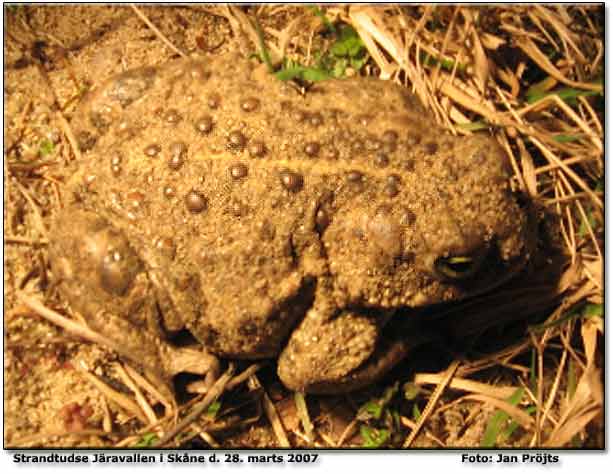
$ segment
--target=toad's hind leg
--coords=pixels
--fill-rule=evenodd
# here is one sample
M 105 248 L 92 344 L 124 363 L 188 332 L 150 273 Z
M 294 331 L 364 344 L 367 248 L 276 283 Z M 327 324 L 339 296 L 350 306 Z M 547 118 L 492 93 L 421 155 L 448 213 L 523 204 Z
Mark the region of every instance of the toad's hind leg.
M 401 340 L 388 340 L 381 337 L 381 315 L 377 316 L 348 310 L 339 311 L 320 282 L 314 304 L 293 334 L 279 359 L 278 372 L 283 383 L 290 389 L 313 393 L 340 393 L 355 390 L 374 382 L 385 374 L 406 355 L 409 346 Z
M 182 371 L 202 374 L 217 370 L 216 360 L 205 352 L 184 348 L 174 348 L 164 340 L 156 298 L 158 294 L 150 278 L 146 264 L 131 244 L 125 232 L 94 213 L 73 208 L 69 208 L 57 216 L 53 222 L 49 248 L 49 255 L 55 282 L 60 292 L 70 303 L 73 310 L 83 315 L 90 327 L 104 338 L 108 347 L 139 366 L 157 382 L 161 382 L 170 389 L 170 376 Z

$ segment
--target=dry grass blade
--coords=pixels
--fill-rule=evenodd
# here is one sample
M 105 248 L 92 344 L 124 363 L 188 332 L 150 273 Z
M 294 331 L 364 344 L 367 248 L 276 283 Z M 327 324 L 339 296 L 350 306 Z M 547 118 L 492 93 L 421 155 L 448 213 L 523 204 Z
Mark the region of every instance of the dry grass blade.
M 83 368 L 79 367 L 79 373 L 81 373 L 85 379 L 97 388 L 103 395 L 124 409 L 133 416 L 137 417 L 142 423 L 146 424 L 147 420 L 140 408 L 134 401 L 125 395 L 113 389 L 103 382 L 93 374 Z
M 247 380 L 259 370 L 262 366 L 262 364 L 255 363 L 252 364 L 246 369 L 242 372 L 231 379 L 228 383 L 226 387 L 227 390 L 230 390 L 239 385 Z
M 604 322 L 603 318 L 592 316 L 582 321 L 581 328 L 581 333 L 584 349 L 586 356 L 586 366 L 589 368 L 594 366 L 594 361 L 596 354 L 598 333 L 604 333 Z
M 397 66 L 389 62 L 379 49 L 377 43 L 389 54 L 394 58 L 402 58 L 402 49 L 398 43 L 393 39 L 393 35 L 387 31 L 380 20 L 380 15 L 375 9 L 368 7 L 350 7 L 349 16 L 353 25 L 359 33 L 369 52 L 381 70 L 381 79 L 389 79 L 396 70 Z
M 543 431 L 544 427 L 544 422 L 549 415 L 550 412 L 558 394 L 558 391 L 562 377 L 568 355 L 568 350 L 565 350 L 562 354 L 554 380 L 554 382 L 549 392 L 549 396 L 545 404 L 543 411 L 543 416 L 540 420 L 539 430 Z
M 205 431 L 199 430 L 197 426 L 194 427 L 198 430 L 198 432 L 199 436 L 210 446 L 215 449 L 219 449 L 222 447 L 209 433 Z
M 19 244 L 35 246 L 39 246 L 48 245 L 49 241 L 46 239 L 41 239 L 35 240 L 27 238 L 15 236 L 4 236 L 4 244 Z
M 603 388 L 601 382 L 601 372 L 591 365 L 583 374 L 578 384 L 574 395 L 568 407 L 549 438 L 544 444 L 545 447 L 558 447 L 563 446 L 570 442 L 574 436 L 582 431 L 587 424 L 597 416 L 602 414 L 603 402 L 602 398 Z
M 48 240 L 48 232 L 44 223 L 40 210 L 38 206 L 30 195 L 30 194 L 17 180 L 14 183 L 19 190 L 30 206 L 33 212 L 35 222 L 40 234 L 43 236 L 44 240 Z
M 182 51 L 173 44 L 140 10 L 136 5 L 132 4 L 130 6 L 136 14 L 158 37 L 165 44 L 173 51 L 177 54 L 184 58 L 188 58 L 187 54 Z
M 190 413 L 184 418 L 160 440 L 155 443 L 154 447 L 163 447 L 177 435 L 183 431 L 199 418 L 209 406 L 219 398 L 225 389 L 226 385 L 233 375 L 234 367 L 231 363 L 230 365 L 224 374 L 218 379 L 202 401 L 195 406 Z
M 475 55 L 475 68 L 476 76 L 480 91 L 482 95 L 485 91 L 487 82 L 490 75 L 488 60 L 482 45 L 480 37 L 475 27 L 471 24 L 472 41 Z
M 279 447 L 286 448 L 292 447 L 285 432 L 283 425 L 274 405 L 265 391 L 263 391 L 262 401 L 264 410 L 276 436 L 279 446 Z M 263 387 L 255 374 L 248 378 L 248 386 L 252 389 L 259 389 Z
M 156 423 L 158 420 L 156 415 L 152 408 L 146 399 L 143 395 L 140 389 L 136 384 L 130 377 L 124 368 L 121 364 L 115 364 L 115 367 L 122 381 L 134 394 L 137 402 L 142 411 L 146 417 L 149 423 Z
M 120 353 L 122 352 L 121 348 L 112 340 L 72 320 L 67 318 L 56 312 L 46 307 L 38 300 L 29 296 L 22 292 L 17 292 L 17 297 L 29 308 L 37 314 L 43 317 L 54 324 L 79 337 L 115 350 Z
M 449 382 L 448 386 L 450 389 L 459 390 L 501 399 L 509 398 L 516 390 L 516 387 L 508 386 L 496 386 L 457 377 L 455 377 Z M 434 385 L 439 384 L 444 380 L 446 374 L 437 374 L 417 373 L 414 378 L 414 383 L 418 385 L 425 385 L 430 384 Z
M 174 400 L 169 400 L 152 384 L 148 380 L 142 376 L 134 369 L 125 363 L 123 366 L 129 376 L 137 383 L 141 385 L 146 390 L 159 402 L 165 407 L 166 413 L 170 413 L 174 411 L 176 407 L 176 404 Z
M 62 113 L 58 111 L 57 118 L 68 141 L 75 158 L 79 163 L 82 162 L 82 156 L 80 148 L 70 125 Z
M 408 418 L 404 416 L 400 416 L 400 421 L 402 425 L 410 429 L 410 430 L 414 430 L 417 426 L 417 424 Z M 428 431 L 426 429 L 424 432 L 425 436 L 435 442 L 438 446 L 443 448 L 446 447 L 445 443 Z
M 453 84 L 451 76 L 443 75 L 447 79 L 441 83 L 440 91 L 444 94 L 457 103 L 469 110 L 485 118 L 489 123 L 498 124 L 501 122 L 497 113 L 491 110 L 483 103 L 479 103 L 472 97 Z
M 245 34 L 250 42 L 258 48 L 260 43 L 258 33 L 249 19 L 249 18 L 238 6 L 227 5 L 222 8 L 223 15 L 229 22 L 236 37 L 243 41 L 245 40 Z M 273 49 L 276 49 L 273 44 Z
M 108 433 L 112 432 L 112 422 L 111 413 L 106 399 L 104 396 L 100 396 L 100 403 L 102 408 L 103 414 L 103 420 L 102 424 L 103 426 L 103 430 Z
M 526 37 L 517 37 L 516 42 L 517 46 L 521 49 L 536 63 L 545 71 L 559 81 L 570 86 L 575 88 L 601 92 L 603 90 L 602 85 L 575 81 L 568 78 L 555 67 L 530 38 Z
M 505 412 L 521 425 L 524 429 L 529 430 L 533 428 L 534 424 L 534 420 L 529 415 L 519 408 L 504 400 L 485 395 L 475 394 L 473 395 L 466 395 L 463 399 L 478 401 L 490 404 L 495 407 Z
M 294 397 L 295 402 L 298 416 L 305 431 L 306 437 L 310 445 L 314 440 L 314 427 L 309 415 L 308 408 L 306 402 L 305 395 L 300 392 L 295 392 Z
M 590 128 L 589 124 L 582 119 L 556 94 L 550 94 L 540 100 L 521 109 L 516 112 L 517 116 L 524 116 L 529 112 L 542 110 L 545 106 L 552 105 L 561 109 L 590 139 L 600 154 L 603 150 L 603 140 Z
M 98 436 L 106 438 L 111 437 L 111 438 L 119 436 L 99 430 L 79 430 L 81 431 L 69 432 L 53 432 L 36 434 L 14 440 L 12 444 L 15 448 L 23 449 L 29 445 L 34 448 L 43 447 L 42 442 L 51 438 L 60 438 L 70 436 L 82 437 L 91 436 Z M 11 449 L 11 446 L 7 446 L 7 449 Z
M 459 361 L 453 361 L 444 373 L 442 378 L 428 402 L 420 417 L 416 427 L 408 436 L 402 446 L 405 449 L 410 447 L 419 432 L 432 412 L 441 395 L 452 379 L 460 363 Z

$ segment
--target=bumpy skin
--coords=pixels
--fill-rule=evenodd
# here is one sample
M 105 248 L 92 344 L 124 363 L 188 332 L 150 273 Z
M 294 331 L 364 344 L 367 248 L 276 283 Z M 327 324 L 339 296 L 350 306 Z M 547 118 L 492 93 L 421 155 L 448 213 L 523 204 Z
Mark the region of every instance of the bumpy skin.
M 456 138 L 439 129 L 408 90 L 384 81 L 361 78 L 316 83 L 303 96 L 290 84 L 277 81 L 253 63 L 235 56 L 197 61 L 178 60 L 161 66 L 138 69 L 110 79 L 86 98 L 71 122 L 84 156 L 68 182 L 67 209 L 57 217 L 51 241 L 51 261 L 61 292 L 94 325 L 121 342 L 136 361 L 169 372 L 163 333 L 185 326 L 214 354 L 237 358 L 279 357 L 279 376 L 289 388 L 325 392 L 355 389 L 381 375 L 404 354 L 401 343 L 380 339 L 381 327 L 393 308 L 422 306 L 461 298 L 493 286 L 523 264 L 529 253 L 529 220 L 510 193 L 504 155 L 493 139 L 483 136 Z M 445 269 L 445 259 L 470 256 L 472 264 Z

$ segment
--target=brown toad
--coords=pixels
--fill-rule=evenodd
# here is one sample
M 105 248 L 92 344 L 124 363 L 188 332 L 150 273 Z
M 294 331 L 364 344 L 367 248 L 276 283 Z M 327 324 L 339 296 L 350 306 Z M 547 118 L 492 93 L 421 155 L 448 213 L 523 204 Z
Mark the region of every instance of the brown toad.
M 136 69 L 110 79 L 86 98 L 71 123 L 84 157 L 68 182 L 67 208 L 55 219 L 50 249 L 53 272 L 64 297 L 98 330 L 120 343 L 122 353 L 164 377 L 180 370 L 197 370 L 198 360 L 186 358 L 164 341 L 163 334 L 185 327 L 213 354 L 231 358 L 254 359 L 279 356 L 278 374 L 288 388 L 317 392 L 353 390 L 383 375 L 404 353 L 402 340 L 382 340 L 381 329 L 396 307 L 418 307 L 458 299 L 493 287 L 526 262 L 530 250 L 528 218 L 511 193 L 503 153 L 492 137 L 452 137 L 439 128 L 406 89 L 381 80 L 361 78 L 320 82 L 301 95 L 289 84 L 278 81 L 251 62 L 232 55 L 216 59 L 175 61 L 161 66 Z

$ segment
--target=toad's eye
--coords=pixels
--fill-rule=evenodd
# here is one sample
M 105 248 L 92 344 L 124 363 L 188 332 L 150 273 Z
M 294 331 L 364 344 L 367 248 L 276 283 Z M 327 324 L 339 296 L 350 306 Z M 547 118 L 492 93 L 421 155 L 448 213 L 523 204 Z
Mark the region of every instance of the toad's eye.
M 484 254 L 480 254 L 475 256 L 455 256 L 438 258 L 435 262 L 435 268 L 437 273 L 443 278 L 453 280 L 461 280 L 473 276 L 481 266 Z

